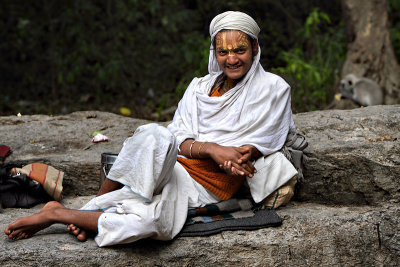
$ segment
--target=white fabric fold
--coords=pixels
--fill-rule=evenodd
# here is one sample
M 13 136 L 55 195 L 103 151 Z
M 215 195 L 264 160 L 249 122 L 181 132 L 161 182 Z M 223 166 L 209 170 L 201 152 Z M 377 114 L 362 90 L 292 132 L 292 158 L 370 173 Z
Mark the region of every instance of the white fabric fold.
M 163 188 L 162 183 L 166 184 L 177 158 L 177 151 L 176 140 L 173 134 L 165 128 L 153 123 L 141 126 L 136 130 L 133 136 L 125 140 L 123 147 L 107 176 L 110 179 L 121 183 L 127 186 L 136 194 L 144 198 L 150 202 L 157 188 Z M 154 164 L 160 162 L 163 164 Z
M 172 122 L 167 128 L 176 136 L 178 147 L 185 139 L 192 138 L 201 141 L 214 142 L 224 146 L 240 146 L 246 144 L 253 145 L 264 155 L 268 155 L 280 149 L 283 145 L 290 129 L 295 129 L 290 106 L 290 87 L 283 79 L 276 75 L 266 72 L 259 63 L 253 62 L 252 68 L 243 80 L 239 82 L 236 86 L 220 97 L 210 97 L 209 93 L 217 75 L 208 75 L 202 78 L 196 78 L 192 81 L 179 104 Z
M 209 203 L 214 203 L 220 201 L 216 198 L 213 198 L 203 187 L 193 180 L 182 166 L 177 162 L 169 175 L 168 182 L 159 190 L 159 194 L 153 196 L 151 204 L 143 198 L 132 193 L 129 187 L 126 186 L 119 190 L 95 198 L 95 207 L 104 207 L 104 212 L 100 217 L 98 221 L 98 234 L 95 239 L 96 242 L 100 247 L 134 242 L 140 239 L 149 237 L 160 240 L 169 240 L 175 237 L 181 230 L 186 220 L 188 208 L 202 206 Z
M 297 174 L 296 170 L 288 159 L 280 152 L 276 152 L 266 157 L 262 157 L 257 160 L 254 165 L 258 172 L 251 178 L 246 178 L 248 183 L 253 200 L 257 203 L 261 202 L 264 199 L 287 182 L 288 181 Z
M 98 234 L 95 239 L 96 243 L 101 247 L 117 244 L 128 243 L 147 237 L 163 240 L 169 240 L 178 234 L 183 226 L 187 216 L 188 207 L 198 207 L 217 202 L 220 200 L 191 178 L 187 171 L 176 161 L 176 154 L 175 137 L 164 127 L 154 124 L 149 124 L 140 127 L 131 138 L 127 139 L 116 161 L 111 169 L 107 179 L 111 179 L 123 183 L 124 187 L 118 190 L 96 197 L 84 206 L 80 210 L 99 210 L 104 211 L 98 221 Z

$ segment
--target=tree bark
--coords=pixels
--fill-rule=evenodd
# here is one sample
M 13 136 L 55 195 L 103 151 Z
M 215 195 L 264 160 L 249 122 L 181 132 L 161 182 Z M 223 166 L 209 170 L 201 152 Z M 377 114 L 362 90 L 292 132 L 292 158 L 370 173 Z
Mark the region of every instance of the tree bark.
M 367 77 L 377 82 L 383 90 L 385 96 L 384 101 L 385 104 L 396 104 L 400 103 L 400 68 L 395 56 L 390 36 L 387 6 L 386 0 L 342 0 L 342 8 L 345 22 L 348 47 L 347 56 L 342 71 L 342 77 L 350 73 L 360 77 Z

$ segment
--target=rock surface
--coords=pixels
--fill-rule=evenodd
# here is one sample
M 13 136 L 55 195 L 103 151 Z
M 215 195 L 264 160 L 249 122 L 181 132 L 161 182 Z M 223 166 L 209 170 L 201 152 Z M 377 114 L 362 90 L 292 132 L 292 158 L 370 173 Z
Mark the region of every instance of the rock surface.
M 309 145 L 305 152 L 308 158 L 305 168 L 305 179 L 299 188 L 297 199 L 303 201 L 310 201 L 322 203 L 351 204 L 376 204 L 389 201 L 398 203 L 400 196 L 400 105 L 393 106 L 376 106 L 351 110 L 331 110 L 297 114 L 294 119 L 299 132 L 306 135 Z M 68 115 L 52 117 L 41 115 L 16 117 L 18 116 L 0 117 L 0 130 L 1 142 L 10 146 L 15 152 L 8 158 L 8 162 L 20 162 L 24 164 L 35 162 L 47 163 L 65 172 L 64 195 L 88 195 L 96 193 L 99 185 L 101 164 L 100 163 L 101 153 L 106 152 L 118 153 L 124 140 L 131 135 L 138 126 L 150 122 L 103 112 L 88 111 L 72 113 Z M 89 135 L 95 131 L 99 131 L 110 138 L 109 142 L 93 144 Z
M 261 266 L 306 266 L 313 265 L 399 266 L 400 259 L 400 105 L 390 106 L 377 106 L 352 110 L 330 110 L 298 114 L 294 117 L 298 131 L 306 135 L 309 145 L 305 152 L 307 156 L 304 181 L 300 186 L 296 196 L 297 201 L 277 211 L 285 219 L 282 226 L 254 231 L 228 231 L 210 237 L 178 238 L 169 242 L 145 240 L 128 245 L 99 249 L 93 240 L 83 243 L 78 242 L 74 237 L 67 234 L 64 226 L 56 225 L 29 239 L 15 242 L 8 240 L 4 235 L 0 242 L 0 266 L 78 265 L 88 266 L 129 265 L 152 266 L 240 266 L 244 265 Z M 0 143 L 9 145 L 14 152 L 6 162 L 21 163 L 43 162 L 65 171 L 64 192 L 66 198 L 62 201 L 69 207 L 80 207 L 97 191 L 100 177 L 100 155 L 104 152 L 118 153 L 124 140 L 140 125 L 149 122 L 96 111 L 88 111 L 53 117 L 41 115 L 16 117 L 17 116 L 0 117 Z M 6 209 L 0 215 L 0 229 L 19 217 L 29 215 L 38 210 Z M 89 135 L 98 130 L 110 138 L 109 142 L 93 144 Z
M 168 242 L 157 241 L 149 239 L 130 244 L 106 248 L 99 248 L 91 238 L 86 242 L 80 242 L 66 232 L 65 226 L 55 225 L 26 240 L 12 241 L 3 236 L 0 240 L 0 266 L 170 266 L 398 266 L 400 262 L 400 205 L 394 204 L 373 207 L 367 206 L 347 207 L 295 202 L 277 212 L 284 220 L 283 225 L 276 228 L 267 228 L 254 231 L 228 231 L 208 237 L 179 238 Z M 19 217 L 32 214 L 33 210 L 7 209 L 0 217 L 0 228 L 4 229 L 7 224 Z M 81 197 L 72 199 L 67 199 L 63 202 L 71 207 L 80 207 L 89 197 Z
M 339 110 L 321 111 L 298 114 L 294 118 L 299 131 L 305 134 L 310 146 L 305 150 L 309 160 L 306 164 L 305 175 L 306 179 L 300 188 L 298 198 L 303 201 L 312 201 L 343 204 L 375 204 L 389 201 L 398 203 L 400 199 L 400 106 L 377 106 L 348 110 Z
M 0 130 L 1 142 L 11 147 L 13 154 L 7 158 L 7 162 L 27 164 L 34 162 L 40 162 L 45 163 L 65 172 L 64 181 L 64 195 L 88 195 L 95 194 L 99 187 L 101 163 L 101 153 L 106 152 L 118 153 L 125 139 L 133 134 L 134 130 L 139 126 L 151 122 L 147 121 L 129 118 L 110 113 L 94 111 L 87 111 L 83 112 L 77 112 L 67 115 L 54 117 L 43 115 L 24 116 L 20 117 L 14 116 L 0 117 Z M 91 134 L 98 131 L 110 138 L 110 142 L 92 143 Z

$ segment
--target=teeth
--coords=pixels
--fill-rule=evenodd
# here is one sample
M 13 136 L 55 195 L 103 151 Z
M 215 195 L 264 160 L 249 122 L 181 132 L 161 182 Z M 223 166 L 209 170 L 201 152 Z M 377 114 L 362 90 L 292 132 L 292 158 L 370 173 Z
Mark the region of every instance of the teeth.
M 240 67 L 241 66 L 227 66 L 227 68 L 232 69 L 236 69 Z

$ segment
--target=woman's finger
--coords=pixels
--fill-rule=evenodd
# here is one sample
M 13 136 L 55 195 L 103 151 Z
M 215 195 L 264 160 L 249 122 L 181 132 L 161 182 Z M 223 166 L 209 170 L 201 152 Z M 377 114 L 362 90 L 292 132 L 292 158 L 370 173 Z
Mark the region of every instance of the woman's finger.
M 242 175 L 244 175 L 248 176 L 250 173 L 249 171 L 244 168 L 240 165 L 236 163 L 232 163 L 232 167 L 234 167 L 237 171 L 238 175 L 244 176 Z

